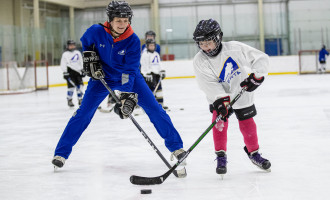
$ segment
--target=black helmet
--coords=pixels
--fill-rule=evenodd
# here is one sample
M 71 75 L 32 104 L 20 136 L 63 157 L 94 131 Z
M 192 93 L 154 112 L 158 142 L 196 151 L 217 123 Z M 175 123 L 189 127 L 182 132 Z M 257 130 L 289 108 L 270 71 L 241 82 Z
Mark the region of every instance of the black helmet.
M 220 26 L 218 22 L 212 19 L 208 19 L 210 20 L 201 20 L 196 27 L 196 28 L 193 34 L 193 38 L 200 49 L 199 42 L 204 41 L 208 41 L 213 40 L 216 44 L 216 48 L 213 50 L 209 52 L 203 52 L 208 55 L 212 57 L 218 55 L 221 50 L 221 43 L 223 34 L 221 30 Z
M 67 46 L 71 45 L 69 44 L 74 44 L 75 45 L 76 44 L 74 40 L 70 39 L 68 40 L 67 41 Z
M 109 22 L 111 22 L 115 16 L 116 17 L 125 18 L 129 18 L 129 22 L 131 23 L 132 15 L 133 17 L 133 12 L 131 9 L 131 8 L 127 2 L 123 1 L 111 1 L 107 7 L 106 9 L 106 13 L 108 17 Z
M 149 46 L 150 44 L 157 44 L 156 43 L 154 39 L 147 39 L 146 41 L 146 45 L 147 51 L 151 52 L 152 53 L 156 50 L 154 49 L 155 50 L 149 50 Z M 155 45 L 155 49 L 156 48 L 156 45 Z
M 151 31 L 147 31 L 145 34 L 145 38 L 149 35 L 153 36 L 155 38 L 156 37 L 156 33 L 154 31 L 150 30 Z
M 69 39 L 68 41 L 67 39 L 66 48 L 68 51 L 74 51 L 75 49 L 76 48 L 69 49 L 69 45 L 76 45 L 75 41 L 71 39 Z

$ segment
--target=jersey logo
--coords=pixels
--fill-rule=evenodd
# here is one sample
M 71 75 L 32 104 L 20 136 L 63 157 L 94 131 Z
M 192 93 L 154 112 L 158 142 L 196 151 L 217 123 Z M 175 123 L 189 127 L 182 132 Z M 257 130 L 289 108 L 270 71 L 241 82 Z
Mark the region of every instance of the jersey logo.
M 219 81 L 220 83 L 224 82 L 228 82 L 226 83 L 230 84 L 231 79 L 240 74 L 241 72 L 238 71 L 239 67 L 240 68 L 236 62 L 230 57 L 228 57 L 226 61 L 224 63 L 221 71 L 219 76 L 220 80 Z
M 72 62 L 77 62 L 79 59 L 79 55 L 77 54 L 75 54 L 71 59 Z
M 155 56 L 153 60 L 152 59 L 152 63 L 157 63 L 158 65 L 159 61 L 158 56 Z
M 125 49 L 120 51 L 117 53 L 120 55 L 125 55 L 126 54 L 126 50 Z
M 100 48 L 101 47 L 105 48 L 105 44 L 100 44 Z

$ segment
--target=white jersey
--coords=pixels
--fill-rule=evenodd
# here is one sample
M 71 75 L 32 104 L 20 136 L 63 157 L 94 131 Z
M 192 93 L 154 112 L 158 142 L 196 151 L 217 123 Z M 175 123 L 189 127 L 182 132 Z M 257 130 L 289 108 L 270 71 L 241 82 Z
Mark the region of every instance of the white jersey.
M 141 72 L 144 76 L 149 73 L 153 72 L 155 74 L 160 74 L 160 72 L 162 69 L 161 63 L 160 62 L 160 58 L 159 54 L 155 51 L 152 53 L 147 51 L 143 51 L 140 62 L 141 66 Z
M 195 55 L 193 63 L 196 77 L 199 86 L 206 95 L 208 101 L 211 105 L 217 99 L 227 96 L 230 96 L 231 100 L 238 94 L 241 89 L 240 84 L 248 75 L 246 68 L 250 68 L 251 73 L 254 73 L 257 78 L 268 75 L 269 66 L 269 57 L 264 53 L 243 43 L 234 41 L 222 42 L 222 48 L 220 53 L 214 57 L 209 57 L 201 50 Z M 253 92 L 245 92 L 237 102 L 233 106 L 234 109 L 238 109 L 245 108 L 254 104 L 254 97 Z
M 67 72 L 67 67 L 69 67 L 73 70 L 79 73 L 81 73 L 81 72 L 83 68 L 83 64 L 82 55 L 79 50 L 76 50 L 72 51 L 66 51 L 62 54 L 61 63 L 61 70 L 62 68 L 63 72 Z

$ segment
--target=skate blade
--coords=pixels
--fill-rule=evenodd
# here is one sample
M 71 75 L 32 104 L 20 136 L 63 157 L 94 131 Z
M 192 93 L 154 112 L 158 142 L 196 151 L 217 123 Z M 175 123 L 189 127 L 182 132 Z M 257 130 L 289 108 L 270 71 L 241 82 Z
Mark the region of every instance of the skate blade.
M 58 167 L 54 165 L 54 172 L 57 172 L 59 168 Z
M 222 174 L 220 176 L 222 181 L 223 179 L 224 181 L 224 174 Z

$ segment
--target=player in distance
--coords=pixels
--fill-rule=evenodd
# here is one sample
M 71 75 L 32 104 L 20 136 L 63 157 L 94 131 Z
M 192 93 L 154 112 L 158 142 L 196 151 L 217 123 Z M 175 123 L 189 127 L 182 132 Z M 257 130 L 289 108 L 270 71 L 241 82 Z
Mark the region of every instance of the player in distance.
M 259 146 L 257 134 L 257 128 L 253 117 L 257 114 L 254 102 L 254 90 L 264 81 L 264 77 L 268 74 L 269 64 L 269 59 L 267 55 L 256 49 L 242 43 L 234 41 L 226 42 L 222 42 L 223 33 L 217 21 L 211 19 L 207 20 L 201 20 L 198 24 L 193 34 L 193 38 L 200 50 L 195 56 L 193 62 L 197 82 L 200 88 L 206 95 L 207 100 L 210 104 L 210 111 L 213 115 L 213 122 L 220 113 L 224 117 L 224 121 L 220 120 L 213 128 L 213 137 L 217 162 L 216 173 L 223 175 L 227 172 L 227 132 L 229 120 L 228 119 L 234 112 L 238 120 L 240 130 L 243 135 L 245 145 L 244 149 L 252 163 L 264 170 L 270 171 L 271 164 L 267 159 L 263 158 L 259 152 Z M 233 106 L 230 110 L 227 107 L 233 97 L 235 97 L 241 90 L 243 86 L 247 90 Z M 252 72 L 249 76 L 244 67 L 250 68 Z
M 320 64 L 318 68 L 318 72 L 321 73 L 325 73 L 326 71 L 326 55 L 329 56 L 329 52 L 326 50 L 326 46 L 324 45 L 323 44 L 322 48 L 319 53 L 319 62 Z
M 147 31 L 145 34 L 145 41 L 147 41 L 149 39 L 155 40 L 156 42 L 156 33 L 154 31 L 150 30 L 151 31 Z M 160 55 L 161 55 L 161 50 L 160 45 L 156 43 L 155 45 L 156 45 L 155 51 Z M 142 53 L 147 50 L 146 47 L 146 43 L 142 45 Z
M 67 47 L 65 51 L 62 55 L 61 62 L 61 68 L 63 72 L 63 77 L 67 82 L 67 98 L 68 106 L 70 107 L 74 107 L 74 105 L 72 101 L 74 91 L 75 89 L 77 93 L 78 103 L 80 106 L 83 96 L 83 82 L 82 77 L 84 77 L 85 76 L 83 72 L 83 63 L 82 56 L 80 52 L 81 51 L 76 50 L 76 43 L 72 40 L 68 40 L 66 46 Z
M 62 167 L 71 153 L 74 146 L 91 121 L 92 118 L 100 103 L 106 98 L 109 93 L 100 80 L 100 73 L 111 89 L 116 92 L 122 104 L 116 104 L 114 111 L 123 119 L 129 117 L 133 111 L 137 103 L 143 108 L 146 113 L 161 137 L 165 140 L 165 145 L 172 154 L 179 159 L 184 155 L 183 143 L 179 134 L 172 123 L 170 118 L 156 100 L 146 83 L 139 69 L 140 65 L 141 49 L 140 40 L 133 30 L 131 24 L 133 13 L 128 3 L 121 1 L 111 1 L 107 7 L 106 11 L 108 18 L 104 24 L 96 24 L 91 26 L 80 39 L 84 50 L 83 55 L 84 67 L 86 74 L 91 77 L 88 84 L 81 106 L 74 114 L 69 121 L 56 147 L 52 162 L 55 167 Z M 106 130 L 111 134 L 111 126 Z
M 157 100 L 159 104 L 161 104 L 164 109 L 167 109 L 168 107 L 163 105 L 164 99 L 163 101 L 162 86 L 161 80 L 165 79 L 166 73 L 165 75 L 165 70 L 163 70 L 161 65 L 160 56 L 155 50 L 156 48 L 156 44 L 155 40 L 151 39 L 147 39 L 146 42 L 146 48 L 147 50 L 142 52 L 141 59 L 141 72 L 143 76 L 151 91 L 157 90 L 155 92 L 156 101 Z

